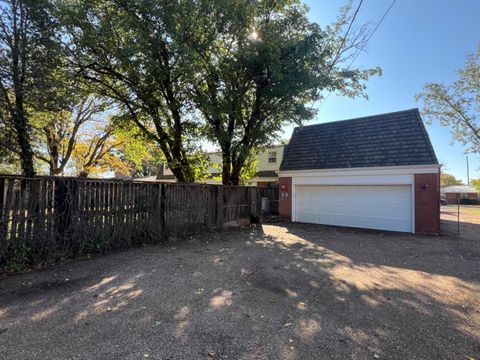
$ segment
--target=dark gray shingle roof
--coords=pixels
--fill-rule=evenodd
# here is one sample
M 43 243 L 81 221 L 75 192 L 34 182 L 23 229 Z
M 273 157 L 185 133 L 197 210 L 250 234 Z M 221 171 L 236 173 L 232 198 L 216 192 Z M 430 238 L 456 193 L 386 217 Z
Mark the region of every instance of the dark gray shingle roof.
M 264 171 L 259 171 L 256 173 L 256 177 L 278 177 L 278 174 L 273 169 L 272 171 L 266 170 L 262 170 Z
M 300 170 L 390 166 L 439 164 L 417 108 L 408 110 L 353 119 L 300 127 L 295 128 L 289 144 L 285 150 L 280 170 Z

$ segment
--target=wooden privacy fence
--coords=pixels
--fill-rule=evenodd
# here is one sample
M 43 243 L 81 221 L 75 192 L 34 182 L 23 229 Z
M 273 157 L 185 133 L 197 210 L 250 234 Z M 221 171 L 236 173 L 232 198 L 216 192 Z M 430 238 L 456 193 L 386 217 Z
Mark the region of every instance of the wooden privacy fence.
M 260 217 L 260 193 L 257 187 L 243 187 L 194 184 L 178 184 L 52 177 L 27 178 L 15 176 L 0 176 L 0 267 L 25 265 L 62 257 L 72 257 L 91 252 L 100 252 L 159 242 L 173 234 L 183 236 L 222 227 L 231 222 Z

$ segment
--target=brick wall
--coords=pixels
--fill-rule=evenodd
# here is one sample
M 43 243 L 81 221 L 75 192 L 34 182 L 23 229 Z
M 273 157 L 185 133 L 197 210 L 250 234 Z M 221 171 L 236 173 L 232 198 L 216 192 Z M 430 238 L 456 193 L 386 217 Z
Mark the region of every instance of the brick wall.
M 438 234 L 440 231 L 440 206 L 439 202 L 440 196 L 440 178 L 439 174 L 435 174 L 415 174 L 415 231 L 418 233 L 425 233 Z
M 457 202 L 457 198 L 461 197 L 461 193 L 445 193 L 445 196 L 449 203 L 456 204 Z M 479 197 L 477 193 L 467 193 L 467 198 L 472 199 L 476 199 Z
M 475 199 L 479 198 L 479 194 L 477 193 L 467 193 L 467 198 L 471 199 Z
M 279 180 L 279 215 L 282 220 L 291 221 L 292 211 L 292 177 L 280 177 Z

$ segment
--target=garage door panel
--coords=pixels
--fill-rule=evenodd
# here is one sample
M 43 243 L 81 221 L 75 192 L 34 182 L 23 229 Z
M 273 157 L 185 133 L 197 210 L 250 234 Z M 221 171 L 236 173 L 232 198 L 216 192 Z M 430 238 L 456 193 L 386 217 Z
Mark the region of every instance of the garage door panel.
M 411 232 L 412 207 L 411 186 L 331 186 L 319 185 L 313 186 L 303 185 L 296 187 L 295 202 L 296 221 L 321 224 L 367 228 Z

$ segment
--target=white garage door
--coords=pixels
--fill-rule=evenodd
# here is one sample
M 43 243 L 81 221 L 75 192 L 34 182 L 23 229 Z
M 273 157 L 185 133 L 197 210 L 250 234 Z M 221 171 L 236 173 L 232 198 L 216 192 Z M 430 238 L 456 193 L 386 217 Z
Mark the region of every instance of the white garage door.
M 326 186 L 322 185 L 302 186 L 296 185 L 295 190 L 295 221 L 301 222 L 386 230 L 408 232 L 412 232 L 412 195 L 410 186 Z

